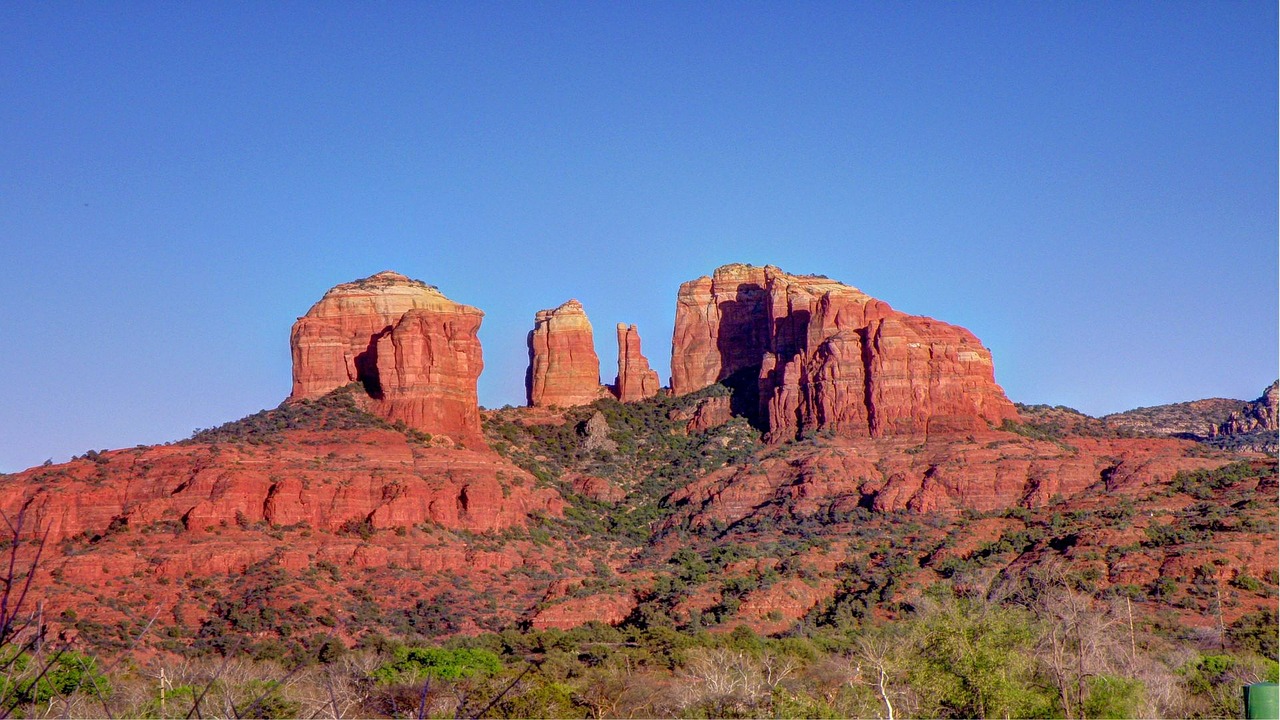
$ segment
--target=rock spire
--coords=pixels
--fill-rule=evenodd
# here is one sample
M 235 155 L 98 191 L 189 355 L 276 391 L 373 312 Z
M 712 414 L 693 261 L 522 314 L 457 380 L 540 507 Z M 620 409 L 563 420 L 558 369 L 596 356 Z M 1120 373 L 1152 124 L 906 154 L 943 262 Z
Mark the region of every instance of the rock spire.
M 618 373 L 612 390 L 621 402 L 631 402 L 646 399 L 656 395 L 661 386 L 658 374 L 650 368 L 647 358 L 642 354 L 640 337 L 636 326 L 620 323 L 616 327 L 618 347 Z

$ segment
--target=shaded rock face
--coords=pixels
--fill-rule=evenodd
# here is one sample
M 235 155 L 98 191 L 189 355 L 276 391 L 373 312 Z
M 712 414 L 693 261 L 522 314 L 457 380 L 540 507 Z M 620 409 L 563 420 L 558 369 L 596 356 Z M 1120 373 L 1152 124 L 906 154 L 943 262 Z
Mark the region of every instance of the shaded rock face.
M 619 323 L 617 327 L 618 353 L 618 372 L 613 389 L 614 393 L 621 402 L 631 402 L 645 399 L 655 396 L 660 388 L 660 381 L 657 372 L 650 369 L 647 359 L 641 352 L 641 341 L 636 326 Z
M 530 362 L 526 375 L 526 387 L 528 404 L 533 407 L 568 407 L 588 404 L 602 397 L 605 392 L 600 383 L 599 360 L 594 349 L 593 330 L 582 306 L 577 300 L 571 299 L 555 309 L 540 310 L 536 315 L 534 329 L 528 334 L 528 342 Z
M 733 412 L 750 417 L 775 443 L 811 430 L 832 430 L 841 435 L 857 437 L 976 431 L 1018 416 L 1015 408 L 995 381 L 991 353 L 967 330 L 932 319 L 904 314 L 850 286 L 817 276 L 794 276 L 772 266 L 725 265 L 711 276 L 684 283 L 679 290 L 672 356 L 672 394 L 681 395 L 721 382 L 733 388 Z
M 484 315 L 480 310 L 451 301 L 433 287 L 390 271 L 332 288 L 292 328 L 293 387 L 289 400 L 313 399 L 339 387 L 358 381 L 367 393 L 366 407 L 373 413 L 427 432 L 443 434 L 466 444 L 482 443 L 476 383 L 484 365 L 477 333 Z

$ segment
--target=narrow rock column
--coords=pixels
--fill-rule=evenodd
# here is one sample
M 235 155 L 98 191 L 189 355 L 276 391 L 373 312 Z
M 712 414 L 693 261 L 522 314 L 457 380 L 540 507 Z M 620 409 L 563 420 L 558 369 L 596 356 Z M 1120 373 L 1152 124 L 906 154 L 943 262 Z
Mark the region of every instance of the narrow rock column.
M 617 327 L 618 355 L 618 373 L 613 390 L 618 399 L 623 402 L 631 402 L 655 396 L 660 388 L 660 382 L 658 374 L 650 368 L 647 358 L 641 353 L 641 340 L 636 326 L 619 323 Z

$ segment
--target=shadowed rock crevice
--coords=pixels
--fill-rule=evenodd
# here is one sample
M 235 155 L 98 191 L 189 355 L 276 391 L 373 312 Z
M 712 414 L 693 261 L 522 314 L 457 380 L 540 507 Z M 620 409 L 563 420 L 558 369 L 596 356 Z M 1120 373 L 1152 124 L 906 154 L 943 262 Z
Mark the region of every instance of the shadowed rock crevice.
M 356 379 L 363 387 L 365 391 L 371 398 L 382 399 L 383 391 L 378 372 L 378 341 L 392 331 L 392 326 L 387 326 L 381 331 L 371 337 L 366 350 L 355 357 Z

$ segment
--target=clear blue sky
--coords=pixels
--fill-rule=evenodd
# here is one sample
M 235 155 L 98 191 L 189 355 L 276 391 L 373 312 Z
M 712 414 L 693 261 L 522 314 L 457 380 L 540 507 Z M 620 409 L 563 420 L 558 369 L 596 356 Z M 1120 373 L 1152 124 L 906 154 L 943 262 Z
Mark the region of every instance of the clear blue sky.
M 968 326 L 995 352 L 998 380 L 1014 400 L 1069 405 L 1094 414 L 1209 396 L 1253 398 L 1277 376 L 1277 7 L 1275 2 L 439 2 L 14 2 L 0 3 L 0 331 L 6 380 L 0 400 L 0 471 L 98 449 L 162 442 L 275 405 L 290 391 L 289 326 L 331 285 L 390 268 L 438 285 L 450 298 L 485 309 L 482 405 L 522 403 L 526 335 L 536 311 L 576 296 L 594 322 L 606 382 L 615 374 L 614 323 L 638 323 L 650 361 L 667 378 L 676 288 L 726 262 L 773 263 L 793 272 L 827 274 L 909 311 Z

